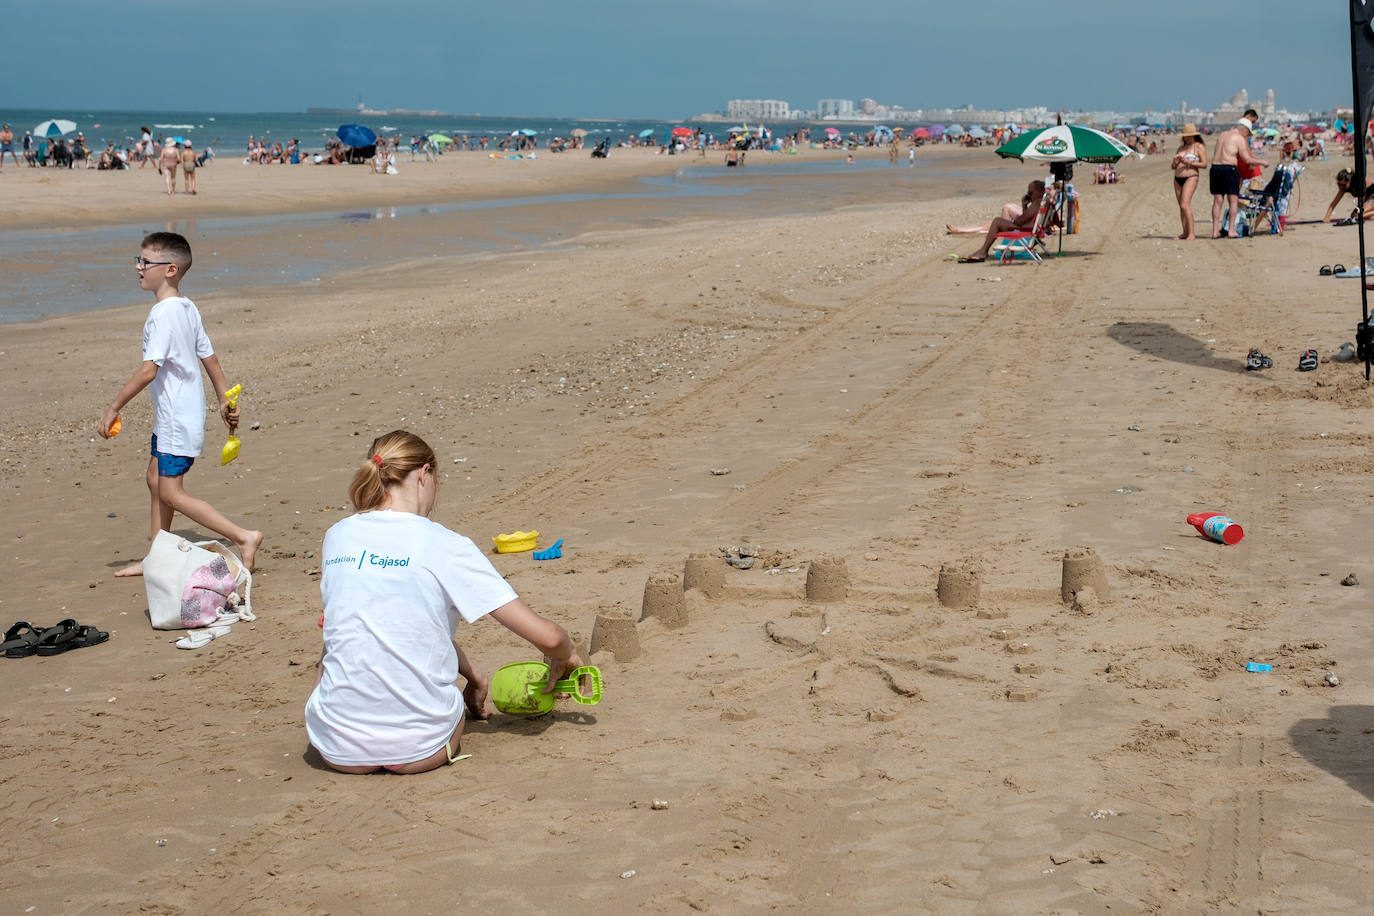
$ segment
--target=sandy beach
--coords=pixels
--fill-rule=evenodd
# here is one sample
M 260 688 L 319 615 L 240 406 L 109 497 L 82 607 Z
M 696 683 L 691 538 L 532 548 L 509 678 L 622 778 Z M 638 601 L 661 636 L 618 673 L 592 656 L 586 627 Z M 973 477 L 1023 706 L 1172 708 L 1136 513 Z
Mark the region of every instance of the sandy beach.
M 1362 912 L 1374 889 L 1365 843 L 1374 808 L 1374 639 L 1367 624 L 1371 391 L 1359 366 L 1328 361 L 1359 320 L 1358 284 L 1317 275 L 1321 264 L 1359 263 L 1355 229 L 1300 224 L 1281 237 L 1181 243 L 1167 156 L 1122 164 L 1123 184 L 1095 187 L 1081 171 L 1082 227 L 1048 263 L 954 265 L 977 244 L 942 227 L 988 218 L 1045 170 L 961 150 L 921 152 L 920 168 L 986 172 L 975 181 L 934 176 L 919 194 L 886 194 L 881 171 L 847 184 L 796 177 L 796 197 L 827 202 L 812 213 L 699 203 L 684 213 L 608 198 L 580 203 L 578 234 L 480 253 L 439 254 L 435 242 L 468 224 L 389 221 L 384 259 L 308 282 L 252 288 L 203 285 L 201 260 L 186 278 L 230 381 L 245 384 L 242 458 L 221 469 L 216 425 L 186 487 L 267 536 L 252 590 L 258 620 L 195 652 L 148 625 L 143 583 L 111 576 L 146 549 L 148 397 L 130 404 L 118 439 L 96 438 L 99 413 L 136 366 L 146 303 L 6 325 L 0 351 L 0 511 L 8 521 L 0 618 L 50 625 L 68 616 L 111 632 L 109 643 L 48 658 L 0 659 L 0 812 L 8 829 L 0 866 L 5 913 L 444 913 L 453 911 L 1003 913 Z M 302 717 L 320 649 L 318 552 L 325 529 L 345 515 L 347 478 L 374 435 L 401 426 L 427 438 L 445 471 L 435 518 L 486 547 L 497 533 L 538 528 L 541 547 L 563 538 L 561 560 L 493 554 L 493 563 L 534 608 L 566 625 L 589 652 L 596 618 L 631 618 L 640 655 L 591 654 L 606 682 L 601 705 L 470 724 L 459 764 L 414 777 L 337 775 L 309 752 Z M 137 231 L 211 218 L 603 191 L 696 162 L 643 154 L 498 162 L 470 154 L 380 177 L 354 167 L 247 168 L 223 159 L 201 172 L 199 196 L 162 197 L 155 173 L 2 173 L 8 228 L 134 226 L 130 249 L 109 276 L 132 291 Z M 642 615 L 648 583 L 679 575 L 692 554 L 722 573 L 722 587 L 684 593 L 681 618 Z M 528 655 L 507 631 L 487 620 L 458 631 L 459 642 L 487 672 Z M 1087 546 L 1101 559 L 1107 594 L 1070 604 L 1061 593 L 1065 554 Z M 1196 511 L 1225 511 L 1247 531 L 1235 547 L 1205 541 L 1183 520 Z M 1309 167 L 1299 219 L 1320 217 L 1341 160 Z M 256 244 L 309 259 L 315 242 L 266 227 Z M 754 569 L 725 568 L 720 547 L 758 545 Z M 1243 370 L 1251 346 L 1275 359 L 1265 372 Z M 1295 371 L 1306 347 L 1323 355 L 1316 372 Z M 966 602 L 939 601 L 941 570 Z M 1208 234 L 1210 199 L 1200 192 L 1193 211 Z

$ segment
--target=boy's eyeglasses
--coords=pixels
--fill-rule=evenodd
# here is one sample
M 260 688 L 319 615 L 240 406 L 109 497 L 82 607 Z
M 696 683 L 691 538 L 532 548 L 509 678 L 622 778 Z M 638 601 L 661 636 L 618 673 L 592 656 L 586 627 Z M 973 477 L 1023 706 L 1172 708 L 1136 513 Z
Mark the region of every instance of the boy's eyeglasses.
M 136 269 L 143 270 L 151 266 L 165 266 L 175 262 L 166 262 L 150 261 L 145 259 L 141 256 L 136 256 L 135 261 Z

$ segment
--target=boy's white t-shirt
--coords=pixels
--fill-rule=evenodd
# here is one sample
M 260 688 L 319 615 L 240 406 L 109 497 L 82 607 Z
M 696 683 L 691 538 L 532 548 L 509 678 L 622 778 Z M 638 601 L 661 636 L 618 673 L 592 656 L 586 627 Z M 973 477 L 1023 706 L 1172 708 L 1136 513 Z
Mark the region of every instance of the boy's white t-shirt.
M 203 328 L 201 317 L 194 303 L 186 297 L 175 296 L 158 301 L 149 312 L 143 331 L 143 360 L 156 363 L 159 369 L 149 388 L 155 414 L 154 433 L 158 439 L 158 451 L 184 457 L 199 457 L 204 444 L 206 404 L 199 361 L 214 354 L 213 347 Z
M 387 509 L 351 515 L 332 526 L 323 540 L 321 592 L 325 609 L 323 676 L 305 706 L 306 727 L 311 744 L 330 762 L 345 765 L 396 765 L 427 758 L 445 745 L 460 721 L 464 709 L 453 633 L 461 619 L 471 623 L 515 599 L 517 595 L 471 540 L 421 516 Z

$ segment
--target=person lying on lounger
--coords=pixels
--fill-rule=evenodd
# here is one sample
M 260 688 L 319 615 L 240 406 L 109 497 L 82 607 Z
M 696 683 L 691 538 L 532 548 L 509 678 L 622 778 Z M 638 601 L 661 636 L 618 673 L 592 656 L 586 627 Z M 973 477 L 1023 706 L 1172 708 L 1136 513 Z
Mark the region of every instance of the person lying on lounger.
M 986 260 L 989 251 L 995 242 L 999 233 L 1017 230 L 1027 230 L 1034 225 L 1045 195 L 1045 182 L 1040 180 L 1033 180 L 1028 187 L 1028 203 L 1020 215 L 1012 220 L 1002 216 L 997 217 L 988 225 L 983 245 L 973 254 L 959 259 L 959 263 L 980 263 Z

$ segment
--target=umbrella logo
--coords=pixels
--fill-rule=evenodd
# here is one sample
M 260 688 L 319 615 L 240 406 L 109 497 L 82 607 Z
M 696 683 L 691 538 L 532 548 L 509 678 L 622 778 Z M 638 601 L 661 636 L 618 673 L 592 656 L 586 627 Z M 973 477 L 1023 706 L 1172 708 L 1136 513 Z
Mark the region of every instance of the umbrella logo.
M 1065 152 L 1068 148 L 1068 144 L 1066 140 L 1057 136 L 1050 136 L 1039 141 L 1034 144 L 1033 149 L 1037 152 L 1043 155 L 1056 155 Z

